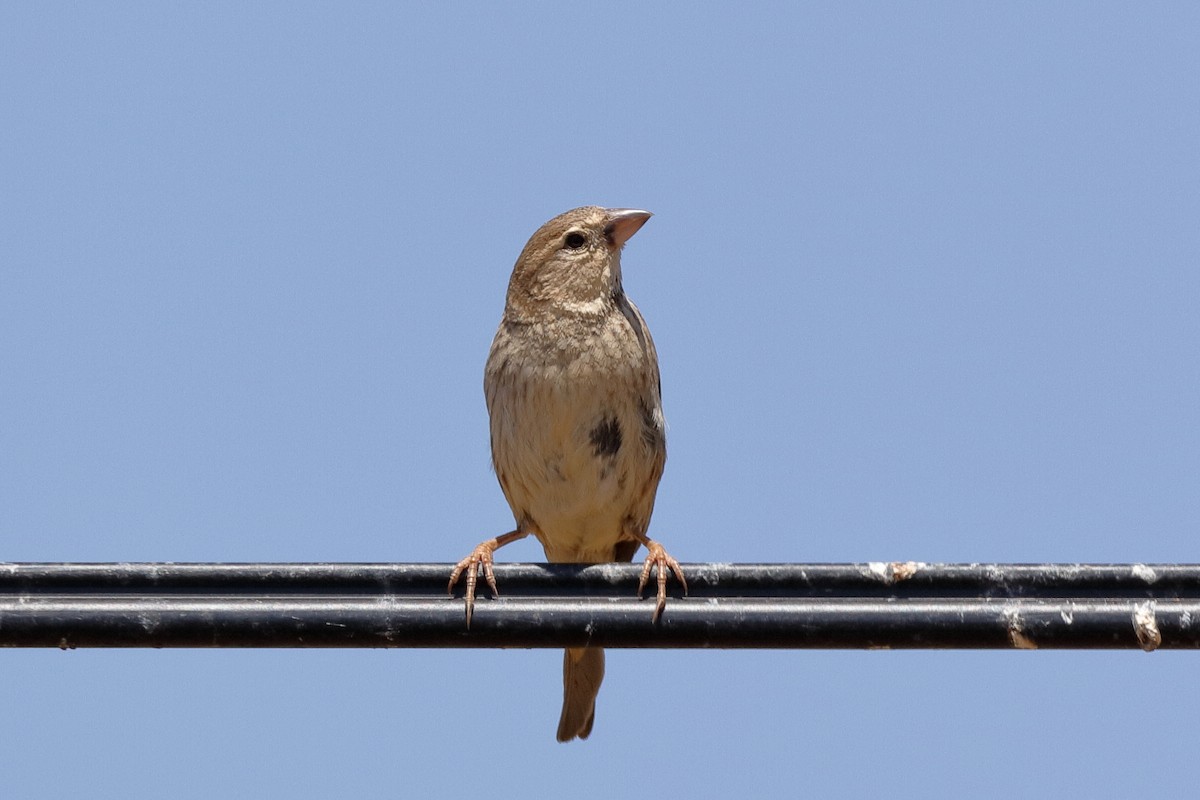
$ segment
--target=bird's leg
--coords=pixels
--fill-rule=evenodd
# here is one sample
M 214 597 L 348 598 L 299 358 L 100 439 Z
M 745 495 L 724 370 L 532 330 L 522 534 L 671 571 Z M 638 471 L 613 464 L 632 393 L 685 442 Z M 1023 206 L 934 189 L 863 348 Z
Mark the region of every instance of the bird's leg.
M 466 622 L 468 629 L 471 621 L 476 585 L 481 565 L 485 580 L 494 595 L 499 595 L 493 569 L 493 553 L 498 548 L 527 536 L 529 532 L 518 529 L 483 542 L 476 546 L 470 555 L 457 563 L 450 577 L 448 591 L 452 596 L 455 584 L 465 571 L 466 575 L 465 599 L 466 603 Z
M 657 568 L 657 600 L 652 620 L 657 621 L 665 608 L 666 598 L 667 573 L 668 569 L 673 573 L 682 586 L 685 596 L 687 592 L 687 584 L 680 564 L 666 552 L 662 545 L 643 534 L 629 529 L 628 532 L 647 548 L 648 554 L 645 560 L 639 581 L 638 594 L 640 599 L 653 569 Z

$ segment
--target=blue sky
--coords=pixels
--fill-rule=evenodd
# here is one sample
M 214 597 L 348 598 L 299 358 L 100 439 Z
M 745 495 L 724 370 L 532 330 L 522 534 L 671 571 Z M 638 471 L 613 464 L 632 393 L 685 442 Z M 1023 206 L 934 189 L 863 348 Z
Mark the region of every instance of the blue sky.
M 624 253 L 625 286 L 649 320 L 661 357 L 670 454 L 651 530 L 680 561 L 1197 561 L 1200 500 L 1200 10 L 1190 3 L 784 4 L 715 9 L 691 4 L 85 4 L 25 4 L 0 9 L 0 561 L 453 561 L 512 521 L 489 465 L 481 373 L 513 260 L 545 219 L 579 204 L 635 206 L 656 212 Z M 1194 793 L 1197 655 L 1166 652 L 611 652 L 590 741 L 555 744 L 561 657 L 554 651 L 92 651 L 0 652 L 0 770 L 11 797 L 385 797 L 459 793 L 596 798 L 643 792 L 688 796 L 1127 796 L 1151 786 L 1164 798 Z M 504 560 L 540 560 L 530 540 L 501 551 Z

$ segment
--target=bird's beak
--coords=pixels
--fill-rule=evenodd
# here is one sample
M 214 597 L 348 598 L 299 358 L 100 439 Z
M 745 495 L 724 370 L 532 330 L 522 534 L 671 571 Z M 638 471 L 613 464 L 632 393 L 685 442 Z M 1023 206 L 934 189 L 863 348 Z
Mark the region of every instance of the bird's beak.
M 607 209 L 608 219 L 605 229 L 605 234 L 610 247 L 614 249 L 620 249 L 628 239 L 636 233 L 652 215 L 651 212 L 634 209 Z

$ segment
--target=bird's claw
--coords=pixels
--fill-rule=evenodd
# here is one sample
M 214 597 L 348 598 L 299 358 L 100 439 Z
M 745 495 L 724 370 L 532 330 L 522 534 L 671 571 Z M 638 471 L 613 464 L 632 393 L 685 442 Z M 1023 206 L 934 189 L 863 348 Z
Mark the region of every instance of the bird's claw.
M 652 621 L 657 622 L 665 608 L 666 598 L 667 576 L 668 569 L 673 573 L 682 586 L 684 594 L 687 595 L 687 584 L 680 564 L 664 550 L 658 542 L 650 541 L 646 543 L 648 554 L 644 562 L 638 586 L 638 598 L 642 597 L 644 589 L 648 582 L 652 570 L 657 568 L 657 594 L 655 610 Z
M 494 596 L 499 595 L 493 568 L 494 561 L 493 554 L 498 545 L 493 539 L 476 546 L 471 554 L 457 563 L 450 576 L 447 593 L 453 595 L 455 585 L 465 571 L 466 577 L 465 597 L 466 611 L 466 624 L 468 628 L 471 622 L 477 582 L 481 566 L 487 584 Z

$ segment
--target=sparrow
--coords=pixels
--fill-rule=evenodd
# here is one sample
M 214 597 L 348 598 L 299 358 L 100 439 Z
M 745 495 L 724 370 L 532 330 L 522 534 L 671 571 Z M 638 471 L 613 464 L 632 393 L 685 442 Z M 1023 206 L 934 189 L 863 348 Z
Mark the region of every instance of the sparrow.
M 568 211 L 548 221 L 532 235 L 516 262 L 508 286 L 504 311 L 486 363 L 484 378 L 493 467 L 515 519 L 514 530 L 481 543 L 451 571 L 449 590 L 466 574 L 466 621 L 470 624 L 478 575 L 481 571 L 493 595 L 498 594 L 492 566 L 495 549 L 533 534 L 539 540 L 550 563 L 630 562 L 640 545 L 648 548 L 637 591 L 640 598 L 652 572 L 657 569 L 657 597 L 652 620 L 657 621 L 665 606 L 668 569 L 687 588 L 681 565 L 646 534 L 667 455 L 657 352 L 642 314 L 622 289 L 621 254 L 624 245 L 652 216 L 648 211 L 587 206 Z M 587 738 L 593 727 L 596 697 L 605 671 L 602 648 L 568 648 L 564 655 L 564 699 L 556 739 Z

